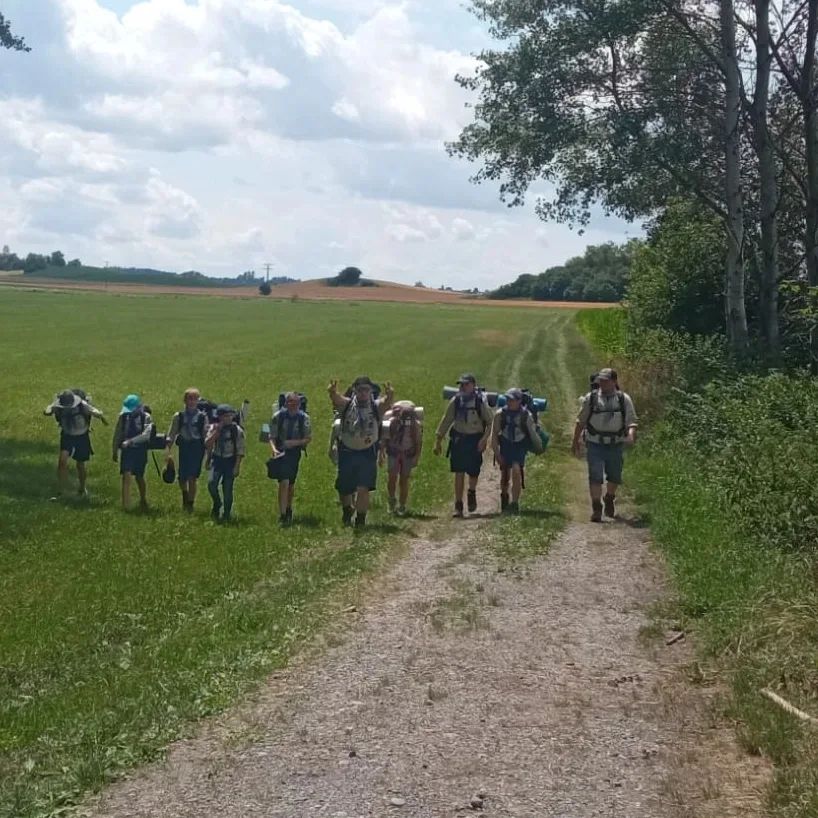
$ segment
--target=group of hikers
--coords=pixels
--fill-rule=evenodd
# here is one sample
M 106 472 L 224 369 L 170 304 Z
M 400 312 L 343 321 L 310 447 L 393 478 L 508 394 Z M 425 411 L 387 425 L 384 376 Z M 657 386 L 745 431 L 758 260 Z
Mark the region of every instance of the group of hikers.
M 207 469 L 212 518 L 220 523 L 232 520 L 235 480 L 239 477 L 246 452 L 246 400 L 240 409 L 204 400 L 198 388 L 188 388 L 183 394 L 184 407 L 174 414 L 166 436 L 159 434 L 150 409 L 136 393 L 125 396 L 116 422 L 112 442 L 112 460 L 119 463 L 122 508 L 130 509 L 132 482 L 136 482 L 141 510 L 148 510 L 146 472 L 150 452 L 163 451 L 165 467 L 160 476 L 167 483 L 179 482 L 183 510 L 193 512 L 202 469 Z M 423 450 L 423 408 L 408 400 L 395 401 L 394 389 L 388 381 L 383 389 L 364 375 L 342 393 L 334 380 L 327 389 L 334 413 L 328 454 L 337 467 L 336 489 L 341 503 L 343 525 L 364 528 L 379 467 L 387 466 L 388 509 L 396 515 L 406 515 L 412 476 Z M 526 455 L 544 451 L 548 436 L 539 426 L 538 409 L 546 400 L 532 398 L 530 391 L 514 387 L 499 396 L 480 388 L 474 375 L 465 372 L 459 379 L 435 433 L 434 454 L 442 455 L 444 440 L 448 437 L 447 455 L 454 478 L 454 518 L 477 512 L 477 487 L 487 449 L 491 451 L 501 471 L 501 511 L 517 514 L 524 484 Z M 635 443 L 637 422 L 632 399 L 619 389 L 615 371 L 606 368 L 592 376 L 591 391 L 583 397 L 572 444 L 577 455 L 586 444 L 593 522 L 614 517 L 617 488 L 622 481 L 623 447 Z M 301 459 L 312 440 L 312 427 L 305 395 L 294 391 L 280 394 L 269 424 L 262 426 L 261 440 L 269 445 L 267 476 L 278 482 L 277 506 L 281 525 L 293 522 L 293 500 Z M 94 418 L 107 425 L 106 418 L 82 389 L 67 389 L 59 393 L 43 413 L 54 416 L 60 428 L 58 479 L 62 493 L 68 492 L 70 459 L 76 462 L 79 497 L 87 497 L 87 464 L 93 454 L 90 433 Z

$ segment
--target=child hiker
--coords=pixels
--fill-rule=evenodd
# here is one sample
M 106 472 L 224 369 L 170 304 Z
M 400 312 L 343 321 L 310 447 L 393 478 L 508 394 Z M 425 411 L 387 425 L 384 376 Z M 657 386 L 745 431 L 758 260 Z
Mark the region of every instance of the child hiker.
M 539 440 L 538 432 L 532 415 L 523 404 L 523 391 L 517 388 L 511 388 L 506 394 L 506 406 L 498 410 L 493 420 L 491 436 L 492 448 L 501 470 L 501 511 L 516 514 L 519 510 L 519 502 L 523 486 L 526 455 L 531 450 L 533 442 Z
M 205 441 L 206 449 L 211 455 L 210 475 L 208 483 L 208 487 L 213 503 L 211 515 L 215 521 L 219 521 L 221 511 L 221 522 L 230 522 L 233 504 L 233 487 L 235 479 L 240 475 L 241 463 L 245 454 L 245 435 L 243 430 L 235 421 L 237 412 L 231 405 L 221 404 L 216 409 L 217 422 L 211 426 Z M 219 492 L 220 484 L 222 488 L 222 496 Z
M 410 481 L 414 469 L 418 464 L 422 450 L 423 440 L 423 429 L 414 404 L 410 401 L 399 401 L 394 404 L 382 441 L 382 458 L 388 458 L 388 499 L 390 511 L 401 516 L 406 513 L 409 493 Z M 399 485 L 399 499 L 395 496 Z
M 151 437 L 153 422 L 151 416 L 144 407 L 138 395 L 130 394 L 124 399 L 121 411 L 115 428 L 113 440 L 113 462 L 120 461 L 121 489 L 121 498 L 122 508 L 126 510 L 130 509 L 130 492 L 132 477 L 136 481 L 140 497 L 140 510 L 148 511 L 145 476 L 148 453 L 148 443 Z
M 205 453 L 205 442 L 209 423 L 207 414 L 199 409 L 198 405 L 201 395 L 197 388 L 187 388 L 183 397 L 185 408 L 174 415 L 167 437 L 166 462 L 168 468 L 175 467 L 171 448 L 175 444 L 178 448 L 178 480 L 182 497 L 183 509 L 190 513 L 194 510 L 198 479 L 201 475 L 203 461 Z
M 271 433 L 270 442 L 275 468 L 274 479 L 278 479 L 278 492 L 279 522 L 283 525 L 292 524 L 293 514 L 292 505 L 301 456 L 311 441 L 312 433 L 309 415 L 302 408 L 302 394 L 290 391 L 285 395 L 285 405 L 273 414 L 270 427 Z

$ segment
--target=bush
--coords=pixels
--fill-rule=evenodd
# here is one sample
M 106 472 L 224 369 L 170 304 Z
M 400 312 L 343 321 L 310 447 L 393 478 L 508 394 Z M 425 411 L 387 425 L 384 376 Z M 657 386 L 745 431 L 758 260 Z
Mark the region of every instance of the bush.
M 267 282 L 262 282 L 258 288 L 260 294 L 265 296 L 269 296 L 272 291 L 271 285 Z

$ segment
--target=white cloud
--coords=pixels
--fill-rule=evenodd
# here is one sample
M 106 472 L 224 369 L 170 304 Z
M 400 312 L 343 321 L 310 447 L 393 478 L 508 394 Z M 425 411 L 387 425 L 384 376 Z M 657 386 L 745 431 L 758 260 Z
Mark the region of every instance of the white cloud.
M 194 238 L 200 234 L 202 229 L 202 211 L 197 201 L 187 193 L 171 185 L 162 179 L 158 172 L 154 170 L 147 184 L 147 191 L 150 202 L 146 223 L 147 230 L 157 236 L 174 239 L 187 239 Z
M 472 240 L 476 238 L 476 232 L 472 224 L 467 220 L 459 217 L 454 219 L 453 220 L 451 226 L 452 233 L 456 239 L 463 241 Z

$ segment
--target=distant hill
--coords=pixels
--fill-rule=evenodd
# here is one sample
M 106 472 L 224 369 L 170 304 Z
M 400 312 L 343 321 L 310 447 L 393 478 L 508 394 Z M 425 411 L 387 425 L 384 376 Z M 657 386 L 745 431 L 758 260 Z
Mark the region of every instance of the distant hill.
M 140 284 L 156 286 L 211 288 L 226 288 L 256 286 L 266 279 L 256 277 L 251 273 L 245 273 L 233 278 L 208 277 L 197 271 L 174 273 L 147 268 L 94 267 L 90 266 L 69 264 L 61 266 L 48 266 L 23 274 L 26 279 L 46 278 L 52 280 L 79 281 L 118 284 Z M 269 283 L 274 286 L 298 281 L 290 277 L 280 276 L 270 278 Z

